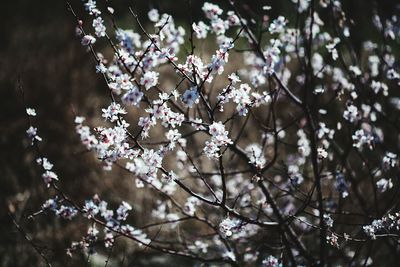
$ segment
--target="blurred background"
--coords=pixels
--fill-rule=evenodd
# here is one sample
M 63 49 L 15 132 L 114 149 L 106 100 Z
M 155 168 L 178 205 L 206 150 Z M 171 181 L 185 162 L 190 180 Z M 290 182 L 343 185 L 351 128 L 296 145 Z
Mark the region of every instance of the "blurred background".
M 75 21 L 68 10 L 64 1 L 46 0 L 36 1 L 22 0 L 2 1 L 0 9 L 0 103 L 1 108 L 0 123 L 0 266 L 41 266 L 43 262 L 38 255 L 12 223 L 10 215 L 14 217 L 35 243 L 42 247 L 55 266 L 80 266 L 97 265 L 94 259 L 89 265 L 85 258 L 75 257 L 71 259 L 66 255 L 65 250 L 73 240 L 79 239 L 86 231 L 85 227 L 79 228 L 79 222 L 73 225 L 65 223 L 51 215 L 38 216 L 32 221 L 26 217 L 38 210 L 42 204 L 51 194 L 43 185 L 39 170 L 34 162 L 34 155 L 25 136 L 25 132 L 28 126 L 21 94 L 17 87 L 17 79 L 21 80 L 27 106 L 35 108 L 38 114 L 34 123 L 39 128 L 39 135 L 45 139 L 40 145 L 45 154 L 55 165 L 55 169 L 61 179 L 61 185 L 70 196 L 80 201 L 96 193 L 113 202 L 118 203 L 123 199 L 131 199 L 136 205 L 133 210 L 145 209 L 155 204 L 150 201 L 138 203 L 134 199 L 144 199 L 134 190 L 133 181 L 118 171 L 104 172 L 92 154 L 85 152 L 74 129 L 74 113 L 88 117 L 93 122 L 101 120 L 100 108 L 108 104 L 109 100 L 104 82 L 101 77 L 95 73 L 95 63 L 91 55 L 87 53 L 75 36 Z M 190 12 L 195 20 L 200 17 L 203 1 L 192 1 L 191 7 L 187 0 L 136 1 L 121 0 L 112 2 L 119 24 L 126 28 L 130 27 L 134 28 L 134 22 L 127 9 L 131 5 L 142 18 L 146 17 L 147 11 L 154 6 L 162 12 L 172 14 L 178 24 L 188 24 Z M 370 35 L 372 7 L 377 5 L 383 15 L 388 17 L 399 11 L 396 7 L 398 0 L 380 0 L 379 4 L 371 0 L 342 1 L 347 14 L 352 18 L 357 29 L 352 31 L 354 46 L 359 47 L 363 38 Z M 121 255 L 116 255 L 114 265 L 118 266 L 124 262 L 124 266 L 166 266 L 165 261 L 172 262 L 177 266 L 187 266 L 191 263 L 175 259 L 148 257 L 151 251 L 130 253 L 131 249 L 127 243 Z M 261 14 L 261 7 L 267 4 L 272 6 L 271 17 L 292 9 L 293 5 L 290 0 L 258 1 L 239 1 L 248 17 Z M 87 17 L 79 0 L 72 0 L 72 5 L 84 22 Z M 134 218 L 136 224 L 141 225 L 145 224 L 145 218 Z M 225 1 L 216 1 L 219 5 L 224 6 Z M 98 1 L 100 6 L 104 6 L 106 1 Z M 99 266 L 103 266 L 105 262 L 100 260 Z

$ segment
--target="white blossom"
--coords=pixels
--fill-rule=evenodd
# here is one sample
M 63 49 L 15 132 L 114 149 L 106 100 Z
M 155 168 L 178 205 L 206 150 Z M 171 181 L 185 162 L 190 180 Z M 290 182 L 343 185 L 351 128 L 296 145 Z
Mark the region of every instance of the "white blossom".
M 33 117 L 37 115 L 36 110 L 32 108 L 26 108 L 26 114 Z
M 83 36 L 83 37 L 81 41 L 81 44 L 84 46 L 86 46 L 94 44 L 96 42 L 96 38 L 91 35 L 87 35 Z
M 144 86 L 145 86 L 146 90 L 148 90 L 152 87 L 157 85 L 158 81 L 158 79 L 159 73 L 153 71 L 149 71 L 144 74 L 140 80 L 140 84 Z
M 151 9 L 148 13 L 148 17 L 151 22 L 155 22 L 159 21 L 160 17 L 159 13 L 157 9 Z

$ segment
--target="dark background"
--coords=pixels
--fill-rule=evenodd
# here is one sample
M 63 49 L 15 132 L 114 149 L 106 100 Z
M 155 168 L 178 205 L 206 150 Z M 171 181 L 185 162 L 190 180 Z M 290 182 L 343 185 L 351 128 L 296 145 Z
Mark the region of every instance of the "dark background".
M 74 33 L 75 21 L 67 9 L 65 2 L 60 0 L 48 0 L 34 1 L 16 0 L 12 1 L 1 1 L 0 10 L 0 121 L 0 266 L 38 266 L 42 262 L 38 255 L 11 223 L 9 212 L 19 221 L 24 229 L 38 244 L 46 246 L 46 250 L 55 266 L 85 266 L 85 259 L 67 260 L 64 249 L 69 246 L 71 240 L 78 239 L 85 230 L 73 228 L 50 215 L 38 218 L 33 223 L 25 217 L 38 209 L 48 197 L 50 193 L 44 188 L 40 174 L 34 163 L 34 156 L 25 137 L 25 131 L 28 127 L 21 93 L 17 89 L 17 81 L 19 76 L 24 91 L 26 104 L 35 108 L 38 113 L 35 123 L 44 139 L 41 146 L 46 155 L 55 165 L 56 171 L 62 179 L 61 184 L 69 194 L 79 200 L 97 193 L 110 198 L 115 198 L 114 191 L 121 187 L 121 182 L 115 180 L 117 173 L 104 173 L 93 156 L 84 153 L 74 129 L 73 119 L 76 112 L 89 118 L 98 118 L 99 109 L 108 102 L 105 86 L 100 76 L 95 74 L 93 58 L 83 49 Z M 141 17 L 146 17 L 147 10 L 152 7 L 173 15 L 175 20 L 182 23 L 187 23 L 191 13 L 195 19 L 200 15 L 203 2 L 193 0 L 191 5 L 185 0 L 165 1 L 114 1 L 112 3 L 121 24 L 125 27 L 134 27 L 134 22 L 127 9 L 131 5 Z M 343 4 L 348 16 L 355 22 L 352 29 L 353 41 L 356 48 L 370 35 L 372 8 L 376 6 L 383 16 L 387 17 L 399 11 L 396 7 L 399 1 L 389 0 L 376 2 L 369 0 L 345 0 Z M 249 18 L 260 14 L 262 6 L 266 4 L 273 6 L 271 16 L 293 9 L 291 1 L 277 1 L 241 1 L 241 6 Z M 145 265 L 147 261 L 142 255 L 128 255 L 125 262 L 133 266 Z M 86 17 L 80 1 L 76 0 L 70 2 L 85 22 Z M 227 1 L 214 1 L 223 7 Z

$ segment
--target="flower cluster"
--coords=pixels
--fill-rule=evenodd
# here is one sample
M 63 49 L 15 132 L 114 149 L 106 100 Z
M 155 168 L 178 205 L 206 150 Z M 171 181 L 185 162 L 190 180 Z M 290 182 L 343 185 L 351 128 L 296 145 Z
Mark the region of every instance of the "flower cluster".
M 269 256 L 265 259 L 262 261 L 262 266 L 265 267 L 281 267 L 282 265 L 279 260 L 280 259 L 274 258 L 276 257 L 269 255 L 271 256 Z
M 209 126 L 209 134 L 211 135 L 211 139 L 210 141 L 206 141 L 205 146 L 203 150 L 206 156 L 210 158 L 218 158 L 219 156 L 220 147 L 226 145 L 233 144 L 232 140 L 228 137 L 228 131 L 225 130 L 225 126 L 220 122 L 215 122 Z
M 400 229 L 400 213 L 396 213 L 392 214 L 389 214 L 380 219 L 377 219 L 373 221 L 370 225 L 367 225 L 363 226 L 363 229 L 367 236 L 368 235 L 371 239 L 376 239 L 376 235 L 380 232 L 384 232 L 393 230 L 398 232 Z
M 233 235 L 234 231 L 239 229 L 241 225 L 239 220 L 228 218 L 230 217 L 226 217 L 219 225 L 219 230 L 222 235 L 226 237 L 230 237 Z

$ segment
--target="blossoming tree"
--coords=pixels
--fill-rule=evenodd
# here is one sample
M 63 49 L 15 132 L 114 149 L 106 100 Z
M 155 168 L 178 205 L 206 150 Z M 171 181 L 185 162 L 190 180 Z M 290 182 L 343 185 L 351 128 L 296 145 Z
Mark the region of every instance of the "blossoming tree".
M 177 26 L 173 16 L 151 8 L 145 25 L 131 8 L 131 18 L 137 30 L 119 28 L 112 6 L 100 11 L 94 0 L 84 1 L 84 7 L 93 21 L 81 21 L 71 5 L 67 5 L 76 23 L 76 33 L 81 43 L 96 61 L 95 70 L 104 80 L 105 93 L 110 96 L 110 104 L 99 112 L 105 121 L 100 125 L 91 125 L 80 115 L 75 118 L 76 130 L 84 147 L 101 161 L 105 170 L 122 169 L 133 179 L 132 187 L 150 192 L 157 204 L 151 212 L 151 221 L 145 226 L 132 225 L 130 216 L 139 216 L 128 200 L 113 209 L 102 195 L 88 196 L 84 204 L 69 197 L 58 184 L 59 178 L 40 146 L 40 131 L 35 126 L 34 119 L 41 116 L 28 106 L 26 110 L 30 125 L 27 134 L 37 154 L 37 162 L 42 168 L 44 185 L 49 188 L 49 198 L 33 217 L 49 212 L 71 223 L 80 215 L 87 221 L 87 234 L 69 246 L 68 253 L 92 254 L 99 250 L 109 253 L 120 239 L 130 240 L 140 247 L 217 266 L 318 266 L 371 264 L 377 255 L 371 248 L 377 241 L 398 256 L 399 246 L 398 154 L 400 100 L 397 96 L 400 83 L 399 64 L 399 17 L 383 20 L 377 12 L 372 18 L 379 40 L 365 40 L 358 52 L 351 43 L 351 24 L 338 0 L 291 0 L 294 14 L 282 14 L 276 17 L 268 16 L 271 6 L 263 6 L 261 18 L 249 18 L 240 3 L 226 1 L 227 11 L 216 4 L 205 2 L 202 8 L 204 19 Z M 103 38 L 114 52 L 108 59 L 96 45 Z M 203 41 L 214 45 L 212 56 L 202 48 Z

